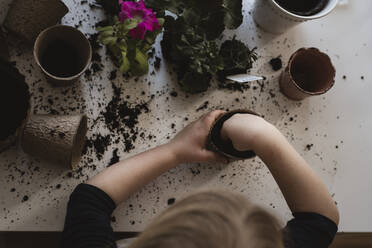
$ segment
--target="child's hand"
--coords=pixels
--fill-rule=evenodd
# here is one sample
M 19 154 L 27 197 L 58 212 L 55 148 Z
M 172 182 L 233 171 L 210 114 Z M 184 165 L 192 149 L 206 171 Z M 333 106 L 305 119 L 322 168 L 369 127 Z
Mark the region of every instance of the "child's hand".
M 205 115 L 198 120 L 191 123 L 180 132 L 176 136 L 169 144 L 171 148 L 175 153 L 180 164 L 181 163 L 189 163 L 206 162 L 204 163 L 222 162 L 226 163 L 229 161 L 227 159 L 217 154 L 206 149 L 206 142 L 210 129 L 212 125 L 219 116 L 225 112 L 221 110 L 217 110 L 209 113 Z
M 264 137 L 269 137 L 271 130 L 276 128 L 262 118 L 258 116 L 250 114 L 235 114 L 230 118 L 226 121 L 225 121 L 221 130 L 221 134 L 222 138 L 231 140 L 235 149 L 239 151 L 256 150 L 256 147 L 266 141 L 265 141 Z

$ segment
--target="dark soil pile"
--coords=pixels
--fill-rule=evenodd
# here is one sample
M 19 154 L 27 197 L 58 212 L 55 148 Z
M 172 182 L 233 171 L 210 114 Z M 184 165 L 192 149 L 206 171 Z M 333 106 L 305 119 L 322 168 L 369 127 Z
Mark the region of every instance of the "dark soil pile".
M 30 103 L 30 98 L 28 86 L 25 82 L 24 76 L 19 73 L 18 69 L 11 64 L 6 62 L 0 61 L 0 73 L 1 77 L 0 84 L 0 115 L 2 116 L 2 120 L 0 122 L 0 140 L 4 140 L 11 135 L 13 135 L 18 127 L 21 126 L 22 122 L 26 117 L 27 113 Z
M 232 91 L 236 91 L 243 92 L 248 89 L 250 89 L 250 85 L 247 83 L 229 82 L 230 83 L 224 82 L 226 83 L 219 83 L 218 86 L 221 89 L 227 89 Z
M 79 73 L 83 68 L 82 63 L 79 63 L 78 53 L 77 49 L 73 46 L 61 40 L 56 40 L 50 44 L 46 49 L 41 59 L 41 63 L 45 70 L 51 74 L 58 77 L 70 77 L 75 75 Z
M 271 62 L 269 62 L 271 66 L 274 71 L 280 71 L 278 70 L 282 69 L 282 61 L 280 57 L 276 57 L 278 58 L 274 58 L 269 61 Z
M 149 111 L 147 103 L 133 104 L 126 101 L 124 99 L 121 95 L 121 90 L 112 83 L 114 94 L 112 99 L 101 113 L 96 121 L 103 120 L 110 133 L 109 135 L 104 136 L 100 134 L 95 134 L 93 138 L 88 139 L 84 153 L 87 154 L 89 149 L 93 150 L 98 160 L 101 160 L 108 147 L 113 144 L 117 144 L 122 140 L 124 144 L 124 152 L 129 152 L 135 148 L 134 143 L 140 135 L 140 131 L 137 126 L 138 122 L 138 118 L 143 112 L 148 113 Z M 109 166 L 119 161 L 118 150 L 116 149 L 113 153 Z
M 101 71 L 103 67 L 102 63 L 102 59 L 98 52 L 102 47 L 99 43 L 98 40 L 98 33 L 97 33 L 90 35 L 89 40 L 90 43 L 92 48 L 92 62 L 91 69 L 93 72 L 94 73 Z

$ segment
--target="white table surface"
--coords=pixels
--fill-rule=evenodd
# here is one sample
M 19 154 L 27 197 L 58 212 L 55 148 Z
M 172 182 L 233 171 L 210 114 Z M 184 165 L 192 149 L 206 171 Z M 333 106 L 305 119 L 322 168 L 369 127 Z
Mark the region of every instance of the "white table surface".
M 264 75 L 268 78 L 262 89 L 255 81 L 250 89 L 242 93 L 218 89 L 215 84 L 205 93 L 186 97 L 179 88 L 175 79 L 169 75 L 166 64 L 163 59 L 160 71 L 153 75 L 144 76 L 137 82 L 119 77 L 113 81 L 123 89 L 123 96 L 130 95 L 133 103 L 148 100 L 151 94 L 156 94 L 155 99 L 149 103 L 150 113 L 140 115 L 138 128 L 157 137 L 151 140 L 138 140 L 130 154 L 124 152 L 122 143 L 110 146 L 103 159 L 99 161 L 94 157 L 95 170 L 87 165 L 88 156 L 84 156 L 80 164 L 84 176 L 77 179 L 67 177 L 68 170 L 29 157 L 16 147 L 0 154 L 0 231 L 62 231 L 68 196 L 76 185 L 105 168 L 112 156 L 113 149 L 118 148 L 121 159 L 164 142 L 167 136 L 171 136 L 185 126 L 184 116 L 191 120 L 212 109 L 219 108 L 248 108 L 259 112 L 280 129 L 323 179 L 338 205 L 341 213 L 340 231 L 372 231 L 372 179 L 372 135 L 370 131 L 372 124 L 371 100 L 372 92 L 372 71 L 371 67 L 372 49 L 372 14 L 372 1 L 353 0 L 347 5 L 337 7 L 333 13 L 322 19 L 302 24 L 282 35 L 276 36 L 264 32 L 256 27 L 248 13 L 252 2 L 247 0 L 244 5 L 244 23 L 235 31 L 225 33 L 229 35 L 236 34 L 238 39 L 245 41 L 251 47 L 258 47 L 259 60 L 254 64 L 253 73 Z M 167 207 L 167 200 L 173 197 L 177 199 L 192 191 L 202 188 L 223 188 L 233 191 L 241 192 L 252 200 L 270 209 L 284 222 L 290 217 L 290 212 L 275 182 L 261 161 L 256 159 L 227 165 L 182 165 L 163 175 L 118 207 L 114 214 L 116 221 L 113 225 L 116 231 L 141 231 L 151 219 Z M 89 126 L 111 99 L 112 93 L 111 83 L 107 79 L 113 65 L 101 50 L 105 66 L 104 70 L 94 75 L 92 81 L 88 81 L 83 77 L 81 81 L 68 90 L 67 96 L 74 99 L 64 103 L 62 91 L 66 89 L 53 89 L 46 82 L 33 60 L 31 49 L 15 43 L 11 49 L 12 56 L 30 86 L 36 113 L 48 113 L 52 108 L 62 113 L 86 113 L 90 119 Z M 287 100 L 278 90 L 278 77 L 281 72 L 273 72 L 267 61 L 280 54 L 285 64 L 291 54 L 300 47 L 317 47 L 329 54 L 337 70 L 335 87 L 325 95 L 298 102 Z M 70 11 L 63 19 L 63 23 L 72 25 L 82 21 L 80 29 L 87 33 L 93 33 L 92 25 L 102 18 L 101 10 L 92 10 L 86 5 L 81 6 L 77 0 L 64 0 Z M 103 123 L 99 123 L 88 131 L 88 138 L 94 133 L 108 133 Z M 0 22 L 4 16 L 10 0 L 0 0 Z M 198 112 L 195 110 L 206 101 L 210 101 L 208 108 Z M 60 98 L 51 105 L 47 102 L 50 96 Z M 172 97 L 168 94 L 175 89 L 178 93 L 178 97 Z M 310 151 L 305 149 L 307 144 L 314 144 Z M 29 201 L 21 202 L 24 195 L 29 196 Z M 78 107 L 72 111 L 64 111 L 67 107 Z M 157 43 L 157 55 L 161 53 Z M 39 90 L 40 86 L 44 88 L 43 94 Z M 276 97 L 271 97 L 269 92 L 274 93 Z M 62 184 L 58 190 L 56 184 Z M 172 122 L 176 128 L 171 129 Z M 234 100 L 240 98 L 239 103 Z

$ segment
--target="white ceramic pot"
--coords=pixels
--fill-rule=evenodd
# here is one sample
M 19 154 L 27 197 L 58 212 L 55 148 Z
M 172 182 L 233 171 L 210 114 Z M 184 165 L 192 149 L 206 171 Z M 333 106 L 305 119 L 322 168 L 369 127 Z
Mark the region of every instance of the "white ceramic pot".
M 283 8 L 274 0 L 255 0 L 254 6 L 252 11 L 255 22 L 264 30 L 271 33 L 278 34 L 282 34 L 288 29 L 301 23 L 310 20 L 317 19 L 323 17 L 327 15 L 337 6 L 338 0 L 329 0 L 326 6 L 319 12 L 313 15 L 309 16 L 303 16 L 292 13 Z

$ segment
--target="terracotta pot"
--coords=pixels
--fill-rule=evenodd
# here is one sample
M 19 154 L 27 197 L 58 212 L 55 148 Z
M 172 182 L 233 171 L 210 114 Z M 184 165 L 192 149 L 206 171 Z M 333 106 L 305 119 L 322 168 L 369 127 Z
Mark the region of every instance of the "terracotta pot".
M 61 116 L 49 115 L 31 115 L 24 129 L 21 142 L 23 150 L 28 154 L 35 157 L 62 165 L 74 169 L 76 168 L 80 160 L 83 147 L 84 147 L 87 129 L 87 117 L 83 115 Z
M 1 26 L 0 29 L 0 60 L 9 61 L 10 56 L 9 53 L 8 47 L 5 34 L 3 32 Z
M 85 35 L 78 30 L 70 26 L 57 25 L 44 30 L 38 37 L 34 45 L 34 57 L 36 62 L 39 66 L 45 75 L 49 83 L 55 86 L 68 86 L 74 83 L 79 80 L 80 76 L 87 70 L 90 64 L 92 56 L 92 49 L 89 40 L 85 36 Z M 76 57 L 77 61 L 70 61 L 73 62 L 77 62 L 78 71 L 73 75 L 67 77 L 55 76 L 52 72 L 48 71 L 42 63 L 42 58 L 48 47 L 52 46 L 57 42 L 63 42 L 69 45 L 70 49 L 71 48 L 75 50 L 70 52 L 77 52 Z
M 288 65 L 282 73 L 279 83 L 281 92 L 290 99 L 295 100 L 302 100 L 310 96 L 320 95 L 326 93 L 334 85 L 336 72 L 328 55 L 319 51 L 317 48 L 301 48 L 292 55 L 288 63 Z
M 45 29 L 58 23 L 65 14 L 68 13 L 68 9 L 64 3 L 59 0 L 30 0 L 26 1 L 22 0 L 14 0 L 11 5 L 4 22 L 4 26 L 11 32 L 20 37 L 31 44 L 32 44 L 41 31 Z
M 249 110 L 235 110 L 226 113 L 218 118 L 213 125 L 209 133 L 207 141 L 207 149 L 211 150 L 220 154 L 228 158 L 237 159 L 249 159 L 254 157 L 257 155 L 252 151 L 239 151 L 234 148 L 232 142 L 228 141 L 222 140 L 220 133 L 224 122 L 230 118 L 235 114 L 241 113 L 246 114 L 251 114 L 259 116 L 259 114 Z

